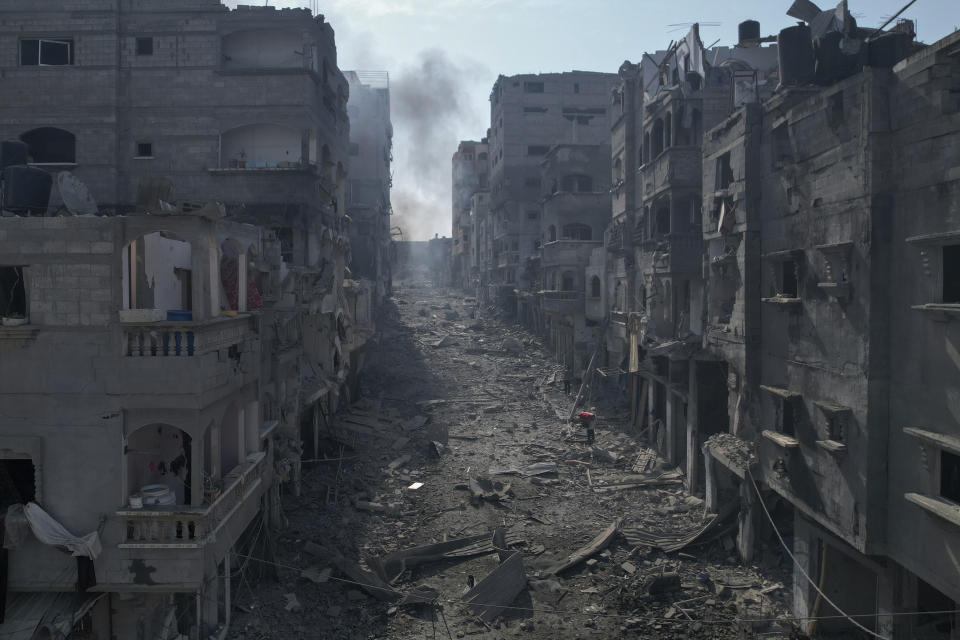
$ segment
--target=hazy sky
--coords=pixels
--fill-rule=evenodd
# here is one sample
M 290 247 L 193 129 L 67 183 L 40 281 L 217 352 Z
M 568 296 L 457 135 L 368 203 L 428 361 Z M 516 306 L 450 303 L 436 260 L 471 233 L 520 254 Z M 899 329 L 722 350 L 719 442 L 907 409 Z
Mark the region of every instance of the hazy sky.
M 693 21 L 699 22 L 703 44 L 735 45 L 738 23 L 749 18 L 760 21 L 762 35 L 773 35 L 796 21 L 785 14 L 792 0 L 654 2 L 650 0 L 320 0 L 269 0 L 273 6 L 316 7 L 335 28 L 340 69 L 386 70 L 390 73 L 395 146 L 393 202 L 396 224 L 403 226 L 407 239 L 424 239 L 436 233 L 450 236 L 450 160 L 459 140 L 482 138 L 489 123 L 489 93 L 497 75 L 582 70 L 616 72 L 623 60 L 637 61 L 643 52 L 666 48 L 670 41 L 682 37 Z M 931 43 L 960 27 L 960 4 L 955 0 L 919 0 L 901 16 L 916 20 L 919 40 Z M 849 8 L 861 27 L 878 27 L 908 0 L 850 0 Z M 825 10 L 836 3 L 814 0 Z

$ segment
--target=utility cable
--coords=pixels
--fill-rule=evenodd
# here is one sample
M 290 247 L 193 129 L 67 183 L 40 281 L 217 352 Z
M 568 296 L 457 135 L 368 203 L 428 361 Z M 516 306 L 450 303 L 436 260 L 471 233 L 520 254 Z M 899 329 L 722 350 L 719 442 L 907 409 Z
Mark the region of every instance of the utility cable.
M 724 625 L 728 624 L 794 621 L 800 622 L 815 619 L 807 616 L 781 616 L 769 618 L 746 618 L 734 617 L 727 619 L 708 619 L 692 620 L 658 617 L 646 617 L 636 614 L 614 614 L 573 610 L 509 606 L 498 603 L 463 602 L 459 600 L 438 597 L 434 602 L 463 605 L 492 606 L 507 610 L 535 613 L 620 619 L 641 618 L 648 622 L 679 623 L 687 623 L 700 622 L 704 624 Z M 922 611 L 858 614 L 859 617 L 944 615 L 960 613 L 960 609 L 937 611 Z M 388 591 L 402 596 L 407 594 L 396 589 L 367 584 L 347 579 L 330 576 L 329 580 L 370 590 Z M 278 568 L 291 570 L 299 573 L 301 569 L 297 567 L 236 554 L 240 557 L 245 557 L 256 562 L 273 565 Z M 842 612 L 838 615 L 817 616 L 817 620 L 851 619 L 849 615 Z
M 761 506 L 782 547 L 801 574 L 807 581 L 817 592 L 819 596 L 856 627 L 862 631 L 873 637 L 882 640 L 886 640 L 883 636 L 869 629 L 847 614 L 827 596 L 809 575 L 792 553 L 786 544 L 770 514 L 751 471 L 747 468 L 747 474 L 756 493 Z

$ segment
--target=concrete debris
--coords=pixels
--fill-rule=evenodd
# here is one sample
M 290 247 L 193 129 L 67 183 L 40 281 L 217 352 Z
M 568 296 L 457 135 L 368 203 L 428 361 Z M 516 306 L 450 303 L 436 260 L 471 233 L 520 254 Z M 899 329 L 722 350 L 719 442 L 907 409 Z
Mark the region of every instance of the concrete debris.
M 497 550 L 493 542 L 493 533 L 485 533 L 440 543 L 402 550 L 368 560 L 368 564 L 377 575 L 385 581 L 393 583 L 407 570 L 419 565 L 444 559 L 463 558 L 491 553 Z M 506 546 L 517 545 L 521 540 L 518 536 L 507 535 L 505 539 Z
M 503 351 L 518 355 L 523 352 L 523 345 L 519 340 L 512 336 L 504 339 L 501 344 L 501 348 Z
M 323 584 L 327 582 L 332 574 L 332 570 L 328 567 L 320 570 L 316 567 L 309 567 L 301 571 L 301 577 L 302 577 L 316 584 Z
M 659 595 L 682 590 L 682 582 L 679 574 L 675 572 L 668 572 L 648 578 L 645 587 L 646 592 L 652 595 Z
M 542 462 L 540 463 L 535 463 L 521 467 L 517 467 L 501 468 L 493 467 L 488 471 L 489 475 L 519 475 L 525 477 L 529 477 L 548 474 L 556 474 L 558 468 L 556 462 Z
M 406 488 L 409 490 L 414 491 L 419 489 L 424 486 L 424 483 L 419 481 L 413 483 Z
M 294 593 L 288 593 L 284 595 L 286 602 L 284 609 L 289 612 L 299 612 L 302 610 L 302 606 L 299 601 L 297 597 Z
M 492 480 L 482 477 L 470 478 L 469 487 L 472 502 L 487 501 L 501 501 L 509 499 L 511 492 L 511 484 Z
M 524 571 L 522 553 L 514 552 L 492 572 L 461 598 L 483 622 L 490 623 L 502 614 L 526 586 L 527 580 Z
M 449 453 L 449 447 L 441 442 L 435 441 L 430 441 L 430 453 L 433 457 L 438 458 L 445 456 Z
M 586 545 L 573 553 L 565 560 L 556 564 L 547 570 L 547 574 L 554 575 L 558 574 L 582 562 L 591 556 L 601 551 L 609 545 L 616 536 L 622 524 L 622 518 L 617 518 L 613 523 L 599 534 Z
M 391 470 L 395 470 L 409 462 L 411 460 L 411 456 L 409 454 L 405 454 L 395 459 L 388 464 L 388 468 Z
M 334 549 L 308 541 L 303 547 L 304 551 L 314 556 L 330 562 L 348 578 L 376 599 L 386 602 L 393 602 L 399 599 L 400 595 L 385 581 L 376 575 L 363 570 L 360 566 L 344 557 Z

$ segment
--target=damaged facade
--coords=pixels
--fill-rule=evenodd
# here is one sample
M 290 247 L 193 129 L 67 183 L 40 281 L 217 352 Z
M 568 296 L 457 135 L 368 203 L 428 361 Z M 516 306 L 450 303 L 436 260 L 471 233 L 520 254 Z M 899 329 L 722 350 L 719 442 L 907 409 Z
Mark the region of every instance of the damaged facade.
M 532 76 L 499 79 L 491 96 L 490 166 L 492 203 L 489 227 L 476 227 L 478 280 L 517 291 L 518 300 L 489 296 L 549 340 L 566 375 L 619 386 L 633 429 L 668 461 L 684 470 L 686 486 L 717 512 L 739 503 L 738 552 L 745 563 L 753 558 L 758 530 L 779 527 L 795 558 L 793 612 L 820 633 L 876 633 L 886 638 L 956 637 L 960 574 L 952 559 L 960 552 L 960 429 L 954 409 L 956 321 L 960 275 L 960 177 L 955 169 L 960 145 L 960 38 L 955 33 L 932 45 L 916 43 L 912 23 L 903 20 L 883 31 L 859 28 L 843 3 L 828 12 L 798 1 L 789 12 L 803 23 L 763 38 L 755 21 L 741 23 L 738 46 L 704 48 L 696 24 L 684 40 L 622 67 L 606 108 L 611 129 L 589 141 L 543 127 L 540 238 L 525 231 L 521 194 L 537 182 L 500 159 L 501 149 L 528 149 L 527 128 L 513 128 L 502 97 L 510 86 L 522 99 L 523 117 L 547 118 L 526 87 L 539 84 Z M 595 148 L 609 148 L 610 162 L 583 164 L 594 188 L 555 188 L 559 161 Z M 563 192 L 591 191 L 611 204 L 601 224 L 590 205 L 578 204 L 568 218 L 556 208 Z M 483 260 L 482 228 L 491 234 L 492 259 Z M 571 223 L 577 233 L 559 231 Z
M 314 458 L 325 419 L 350 398 L 377 301 L 389 294 L 389 95 L 362 82 L 355 91 L 375 104 L 353 132 L 347 113 L 350 84 L 337 65 L 333 28 L 309 11 L 243 6 L 231 11 L 214 0 L 44 2 L 0 9 L 0 58 L 5 88 L 0 104 L 4 175 L 3 216 L 0 220 L 0 414 L 0 508 L 7 510 L 5 555 L 0 556 L 7 605 L 0 629 L 15 638 L 63 637 L 75 626 L 93 637 L 224 637 L 231 618 L 231 562 L 240 554 L 263 555 L 265 526 L 282 524 L 281 483 L 299 492 L 301 456 Z M 98 547 L 77 560 L 41 542 L 35 512 L 15 504 L 38 505 L 74 535 L 97 534 Z M 350 140 L 376 154 L 377 163 L 361 164 L 355 184 L 348 183 Z M 351 231 L 347 211 L 363 226 Z

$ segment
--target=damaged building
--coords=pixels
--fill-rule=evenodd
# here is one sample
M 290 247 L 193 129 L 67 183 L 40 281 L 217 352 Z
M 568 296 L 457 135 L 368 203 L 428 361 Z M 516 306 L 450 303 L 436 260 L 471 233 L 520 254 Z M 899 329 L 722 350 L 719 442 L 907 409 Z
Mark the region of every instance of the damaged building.
M 545 335 L 566 378 L 583 375 L 590 385 L 619 384 L 631 428 L 664 459 L 682 470 L 687 490 L 705 496 L 708 511 L 739 514 L 736 549 L 743 563 L 754 560 L 760 531 L 776 531 L 794 563 L 793 609 L 808 633 L 873 635 L 886 638 L 955 638 L 960 577 L 954 558 L 960 551 L 960 430 L 955 413 L 955 308 L 960 302 L 957 150 L 960 146 L 960 37 L 955 33 L 929 46 L 916 41 L 913 22 L 892 19 L 880 29 L 859 27 L 844 2 L 824 12 L 810 2 L 795 2 L 788 14 L 801 22 L 766 36 L 756 21 L 741 22 L 737 46 L 704 47 L 696 23 L 685 37 L 633 64 L 625 61 L 604 107 L 610 130 L 589 141 L 580 137 L 588 127 L 551 131 L 549 141 L 524 137 L 536 118 L 548 118 L 550 109 L 534 99 L 549 86 L 530 76 L 499 79 L 491 98 L 489 223 L 476 223 L 478 278 L 491 284 L 490 304 L 516 293 L 515 320 Z M 596 148 L 609 148 L 608 179 L 589 169 L 567 171 L 564 164 Z M 605 221 L 584 201 L 562 211 L 561 202 L 608 190 Z M 523 194 L 541 181 L 539 245 Z M 529 177 L 522 155 L 542 143 L 541 176 Z M 491 256 L 485 260 L 482 234 L 490 236 Z
M 616 81 L 616 74 L 574 71 L 554 74 L 530 74 L 498 77 L 490 96 L 489 162 L 490 187 L 489 216 L 492 224 L 490 230 L 492 250 L 488 286 L 491 298 L 510 309 L 529 322 L 532 316 L 538 277 L 530 258 L 536 256 L 542 243 L 539 199 L 543 192 L 540 163 L 553 146 L 559 143 L 580 144 L 601 144 L 609 139 L 611 91 Z
M 0 109 L 3 216 L 0 220 L 0 460 L 0 508 L 6 510 L 0 632 L 11 638 L 64 637 L 76 628 L 91 637 L 225 637 L 231 616 L 231 562 L 239 554 L 264 554 L 263 529 L 282 524 L 281 486 L 299 492 L 301 457 L 315 458 L 326 419 L 350 398 L 378 300 L 389 294 L 389 94 L 353 73 L 362 124 L 352 131 L 347 110 L 352 87 L 337 65 L 334 29 L 308 10 L 244 6 L 231 10 L 215 0 L 41 2 L 0 8 L 0 63 L 5 84 Z M 349 182 L 352 142 L 359 148 L 357 181 Z M 348 209 L 359 225 L 353 238 Z

